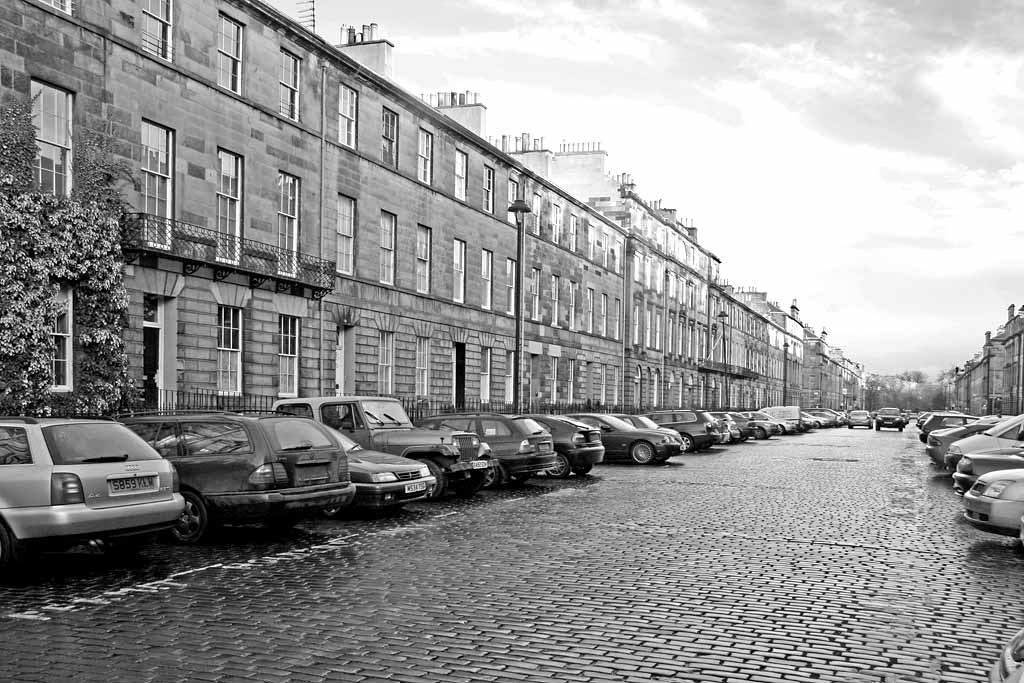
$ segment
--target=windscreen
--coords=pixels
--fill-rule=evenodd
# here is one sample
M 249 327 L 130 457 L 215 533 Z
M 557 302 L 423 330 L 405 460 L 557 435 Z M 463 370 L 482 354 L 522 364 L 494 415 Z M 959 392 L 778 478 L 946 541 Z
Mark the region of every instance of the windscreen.
M 391 400 L 366 400 L 361 402 L 364 413 L 369 421 L 375 425 L 412 427 L 412 423 L 404 409 L 399 402 Z

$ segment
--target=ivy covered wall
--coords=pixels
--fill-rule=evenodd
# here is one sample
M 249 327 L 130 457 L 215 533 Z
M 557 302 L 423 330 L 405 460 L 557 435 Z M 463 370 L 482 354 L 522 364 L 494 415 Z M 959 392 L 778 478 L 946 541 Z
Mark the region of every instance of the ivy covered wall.
M 128 298 L 123 279 L 120 227 L 124 205 L 117 190 L 117 182 L 127 174 L 124 165 L 114 161 L 104 137 L 91 132 L 74 138 L 74 190 L 70 198 L 36 192 L 34 165 L 37 151 L 30 99 L 12 98 L 0 104 L 0 350 L 0 414 L 107 413 L 114 409 L 133 392 L 123 334 L 127 322 Z M 57 297 L 62 286 L 73 292 L 72 393 L 52 392 L 52 326 L 61 306 Z

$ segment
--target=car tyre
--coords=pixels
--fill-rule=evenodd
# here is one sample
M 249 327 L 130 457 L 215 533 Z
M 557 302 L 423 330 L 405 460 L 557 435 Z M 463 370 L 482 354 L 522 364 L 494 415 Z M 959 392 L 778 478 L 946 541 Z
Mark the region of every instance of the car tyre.
M 638 464 L 650 464 L 655 460 L 656 454 L 654 447 L 648 442 L 644 441 L 638 441 L 631 445 L 629 452 L 631 460 Z
M 431 493 L 427 498 L 429 500 L 435 500 L 441 498 L 448 487 L 448 476 L 438 464 L 429 458 L 419 461 L 428 468 L 430 475 L 435 478 L 435 485 Z
M 880 431 L 880 427 L 877 425 L 874 427 L 875 431 Z
M 561 453 L 556 453 L 555 460 L 555 464 L 550 468 L 547 471 L 548 476 L 563 479 L 568 478 L 572 472 L 572 467 L 567 457 Z
M 484 482 L 482 488 L 492 488 L 502 485 L 507 479 L 504 470 L 500 463 L 495 461 L 491 465 L 487 470 L 483 478 Z
M 898 430 L 899 432 L 903 432 L 904 430 L 904 428 L 903 427 L 899 427 Z
M 694 442 L 691 436 L 687 434 L 681 434 L 680 436 L 682 445 L 681 446 L 682 452 L 690 452 L 694 451 Z
M 189 544 L 198 543 L 205 534 L 209 526 L 209 514 L 207 506 L 199 494 L 189 490 L 184 490 L 180 492 L 185 502 L 185 507 L 175 525 L 170 531 L 171 538 L 178 543 Z
M 578 476 L 585 476 L 589 474 L 593 468 L 593 464 L 586 464 L 577 466 L 571 471 Z
M 765 440 L 769 438 L 767 431 L 764 427 L 756 427 L 756 439 L 761 440 Z
M 9 531 L 4 523 L 0 520 L 0 573 L 21 561 L 24 556 L 24 545 Z

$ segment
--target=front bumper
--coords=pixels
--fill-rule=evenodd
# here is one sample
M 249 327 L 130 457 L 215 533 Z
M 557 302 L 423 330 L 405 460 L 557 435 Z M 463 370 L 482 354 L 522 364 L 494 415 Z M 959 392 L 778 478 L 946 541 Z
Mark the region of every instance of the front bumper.
M 289 513 L 304 512 L 314 512 L 325 508 L 344 507 L 351 503 L 356 493 L 356 485 L 350 482 L 342 482 L 314 486 L 275 490 L 252 492 L 210 494 L 205 496 L 213 514 L 220 519 L 236 521 L 257 521 Z
M 903 422 L 898 420 L 892 420 L 876 419 L 876 427 L 881 428 L 886 428 L 901 429 L 905 426 Z
M 971 525 L 986 532 L 1015 537 L 1019 535 L 1021 524 L 1021 518 L 1024 513 L 1024 501 L 1014 501 L 975 495 L 968 491 L 964 496 L 962 501 L 965 509 L 964 518 Z
M 436 479 L 432 476 L 414 480 L 383 483 L 367 483 L 355 482 L 356 491 L 352 504 L 355 507 L 374 509 L 382 509 L 423 499 L 429 497 L 436 485 Z M 419 488 L 420 483 L 425 486 L 421 489 L 409 492 L 409 488 Z
M 82 504 L 6 509 L 3 517 L 15 537 L 21 540 L 36 539 L 57 539 L 98 538 L 129 535 L 161 530 L 172 527 L 184 508 L 184 501 L 180 494 L 174 493 L 169 500 L 95 509 Z

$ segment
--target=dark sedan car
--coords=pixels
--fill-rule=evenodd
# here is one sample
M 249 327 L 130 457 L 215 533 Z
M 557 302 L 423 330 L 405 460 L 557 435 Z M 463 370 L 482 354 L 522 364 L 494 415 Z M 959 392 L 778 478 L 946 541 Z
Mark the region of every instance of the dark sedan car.
M 231 413 L 170 413 L 124 418 L 124 423 L 173 464 L 179 476 L 181 493 L 186 507 L 171 534 L 181 543 L 196 543 L 204 536 L 210 526 L 224 522 L 263 523 L 280 528 L 291 526 L 303 517 L 351 504 L 357 488 L 351 483 L 346 452 L 331 430 L 309 419 L 273 414 L 257 417 Z
M 544 427 L 551 435 L 555 452 L 555 465 L 547 471 L 549 476 L 564 478 L 571 474 L 584 475 L 588 474 L 595 464 L 602 462 L 605 452 L 600 429 L 569 417 L 533 414 L 518 417 L 533 420 Z
M 987 416 L 975 422 L 961 426 L 930 430 L 927 436 L 926 445 L 926 452 L 931 461 L 938 467 L 946 468 L 946 455 L 949 448 L 954 442 L 982 432 L 999 423 L 1003 419 L 995 416 Z
M 648 417 L 642 415 L 615 413 L 614 416 L 640 429 L 651 429 L 659 431 L 663 433 L 671 439 L 673 443 L 677 443 L 682 450 L 682 441 L 678 432 L 672 429 L 660 426 Z
M 886 407 L 877 411 L 875 418 L 874 430 L 878 431 L 882 428 L 894 428 L 901 432 L 904 430 L 905 422 L 900 410 L 897 408 Z
M 668 436 L 658 430 L 640 429 L 616 417 L 604 414 L 588 413 L 567 415 L 569 417 L 600 429 L 605 450 L 605 461 L 618 460 L 626 460 L 641 464 L 654 464 L 661 463 L 680 452 L 680 444 L 672 442 Z
M 445 428 L 472 432 L 489 445 L 499 467 L 489 469 L 490 475 L 485 485 L 491 486 L 506 482 L 520 482 L 550 469 L 555 463 L 556 458 L 551 435 L 542 425 L 527 417 L 516 418 L 496 413 L 460 413 L 427 418 L 421 421 L 421 426 L 427 428 Z
M 942 429 L 952 427 L 958 427 L 973 423 L 978 420 L 978 417 L 966 415 L 961 413 L 945 412 L 936 412 L 929 414 L 925 421 L 919 425 L 920 430 L 919 439 L 922 443 L 927 443 L 927 437 L 930 432 L 937 429 Z
M 661 427 L 667 427 L 675 430 L 679 433 L 683 443 L 683 451 L 689 452 L 701 450 L 712 446 L 721 441 L 721 435 L 717 420 L 706 411 L 700 410 L 688 410 L 680 409 L 653 412 L 646 415 Z
M 334 436 L 340 441 L 348 456 L 350 478 L 357 490 L 351 507 L 375 510 L 397 510 L 407 503 L 429 498 L 437 482 L 424 463 L 388 453 L 365 449 L 342 432 L 335 432 Z M 328 516 L 338 516 L 345 508 L 332 508 L 325 511 Z

